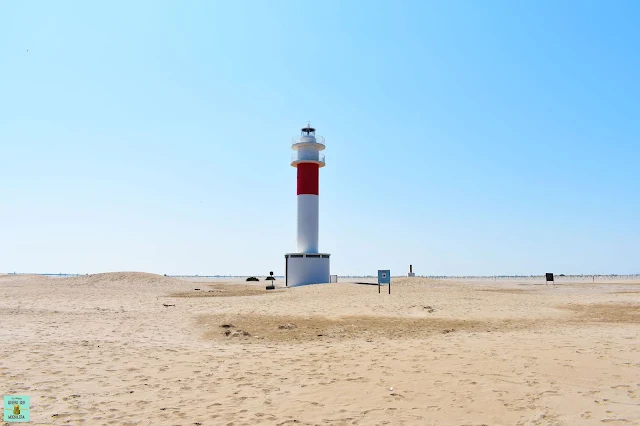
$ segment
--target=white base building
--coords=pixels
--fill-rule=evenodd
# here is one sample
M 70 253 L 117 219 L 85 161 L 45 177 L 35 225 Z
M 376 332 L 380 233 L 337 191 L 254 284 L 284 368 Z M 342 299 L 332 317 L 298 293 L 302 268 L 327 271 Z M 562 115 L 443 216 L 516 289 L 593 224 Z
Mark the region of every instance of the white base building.
M 284 255 L 286 263 L 285 278 L 286 286 L 291 287 L 312 284 L 330 283 L 330 254 L 322 253 L 289 253 Z

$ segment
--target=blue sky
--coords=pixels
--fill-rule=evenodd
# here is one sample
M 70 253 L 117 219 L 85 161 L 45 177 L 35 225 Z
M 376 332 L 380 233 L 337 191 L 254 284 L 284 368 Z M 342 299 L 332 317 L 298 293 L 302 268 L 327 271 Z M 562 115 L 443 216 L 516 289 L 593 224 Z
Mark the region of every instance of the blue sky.
M 640 5 L 633 1 L 508 1 L 372 2 L 340 1 L 170 2 L 32 2 L 10 1 L 0 4 L 0 272 L 91 272 L 130 270 L 172 274 L 284 274 L 284 253 L 295 251 L 296 171 L 289 165 L 291 137 L 309 120 L 327 140 L 327 166 L 320 175 L 320 250 L 332 254 L 332 274 L 373 274 L 381 268 L 403 275 L 411 262 L 418 274 L 640 273 Z

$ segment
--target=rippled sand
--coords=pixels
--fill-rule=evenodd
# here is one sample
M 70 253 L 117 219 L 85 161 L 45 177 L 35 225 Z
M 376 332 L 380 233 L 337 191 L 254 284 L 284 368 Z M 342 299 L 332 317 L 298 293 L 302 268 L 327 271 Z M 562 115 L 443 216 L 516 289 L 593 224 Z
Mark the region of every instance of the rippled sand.
M 0 276 L 0 385 L 4 394 L 31 395 L 31 424 L 142 425 L 252 425 L 257 424 L 350 425 L 405 424 L 428 425 L 640 424 L 640 281 L 571 283 L 553 286 L 511 281 L 441 281 L 418 278 L 393 278 L 392 294 L 378 294 L 377 287 L 347 283 L 264 291 L 265 281 L 252 285 L 236 281 L 194 282 L 141 273 L 113 273 L 71 278 L 46 278 L 35 276 Z

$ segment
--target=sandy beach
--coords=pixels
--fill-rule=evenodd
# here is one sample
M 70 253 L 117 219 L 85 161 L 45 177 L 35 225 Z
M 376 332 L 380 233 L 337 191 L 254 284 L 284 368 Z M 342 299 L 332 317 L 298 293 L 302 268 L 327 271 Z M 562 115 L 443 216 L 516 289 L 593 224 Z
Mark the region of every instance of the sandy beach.
M 250 285 L 240 280 L 188 280 L 141 273 L 110 273 L 68 278 L 52 278 L 24 275 L 0 275 L 0 383 L 3 393 L 31 396 L 31 424 L 140 425 L 539 425 L 640 424 L 640 281 L 579 282 L 545 286 L 530 281 L 434 280 L 423 278 L 394 278 L 391 296 L 373 286 L 343 282 L 265 292 L 265 281 Z

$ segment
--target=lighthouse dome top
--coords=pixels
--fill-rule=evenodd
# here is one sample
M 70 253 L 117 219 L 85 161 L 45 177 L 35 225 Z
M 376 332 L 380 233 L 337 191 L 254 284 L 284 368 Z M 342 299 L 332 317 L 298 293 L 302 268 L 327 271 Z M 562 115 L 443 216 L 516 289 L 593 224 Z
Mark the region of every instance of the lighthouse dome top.
M 292 149 L 297 150 L 302 148 L 309 149 L 313 149 L 317 151 L 324 150 L 325 148 L 325 141 L 324 137 L 315 134 L 316 129 L 310 125 L 310 123 L 301 129 L 301 133 L 299 137 L 294 137 L 292 140 Z
M 305 128 L 304 126 L 301 130 L 301 134 L 304 136 L 305 135 L 315 135 L 315 131 L 316 129 L 310 126 L 310 122 Z

